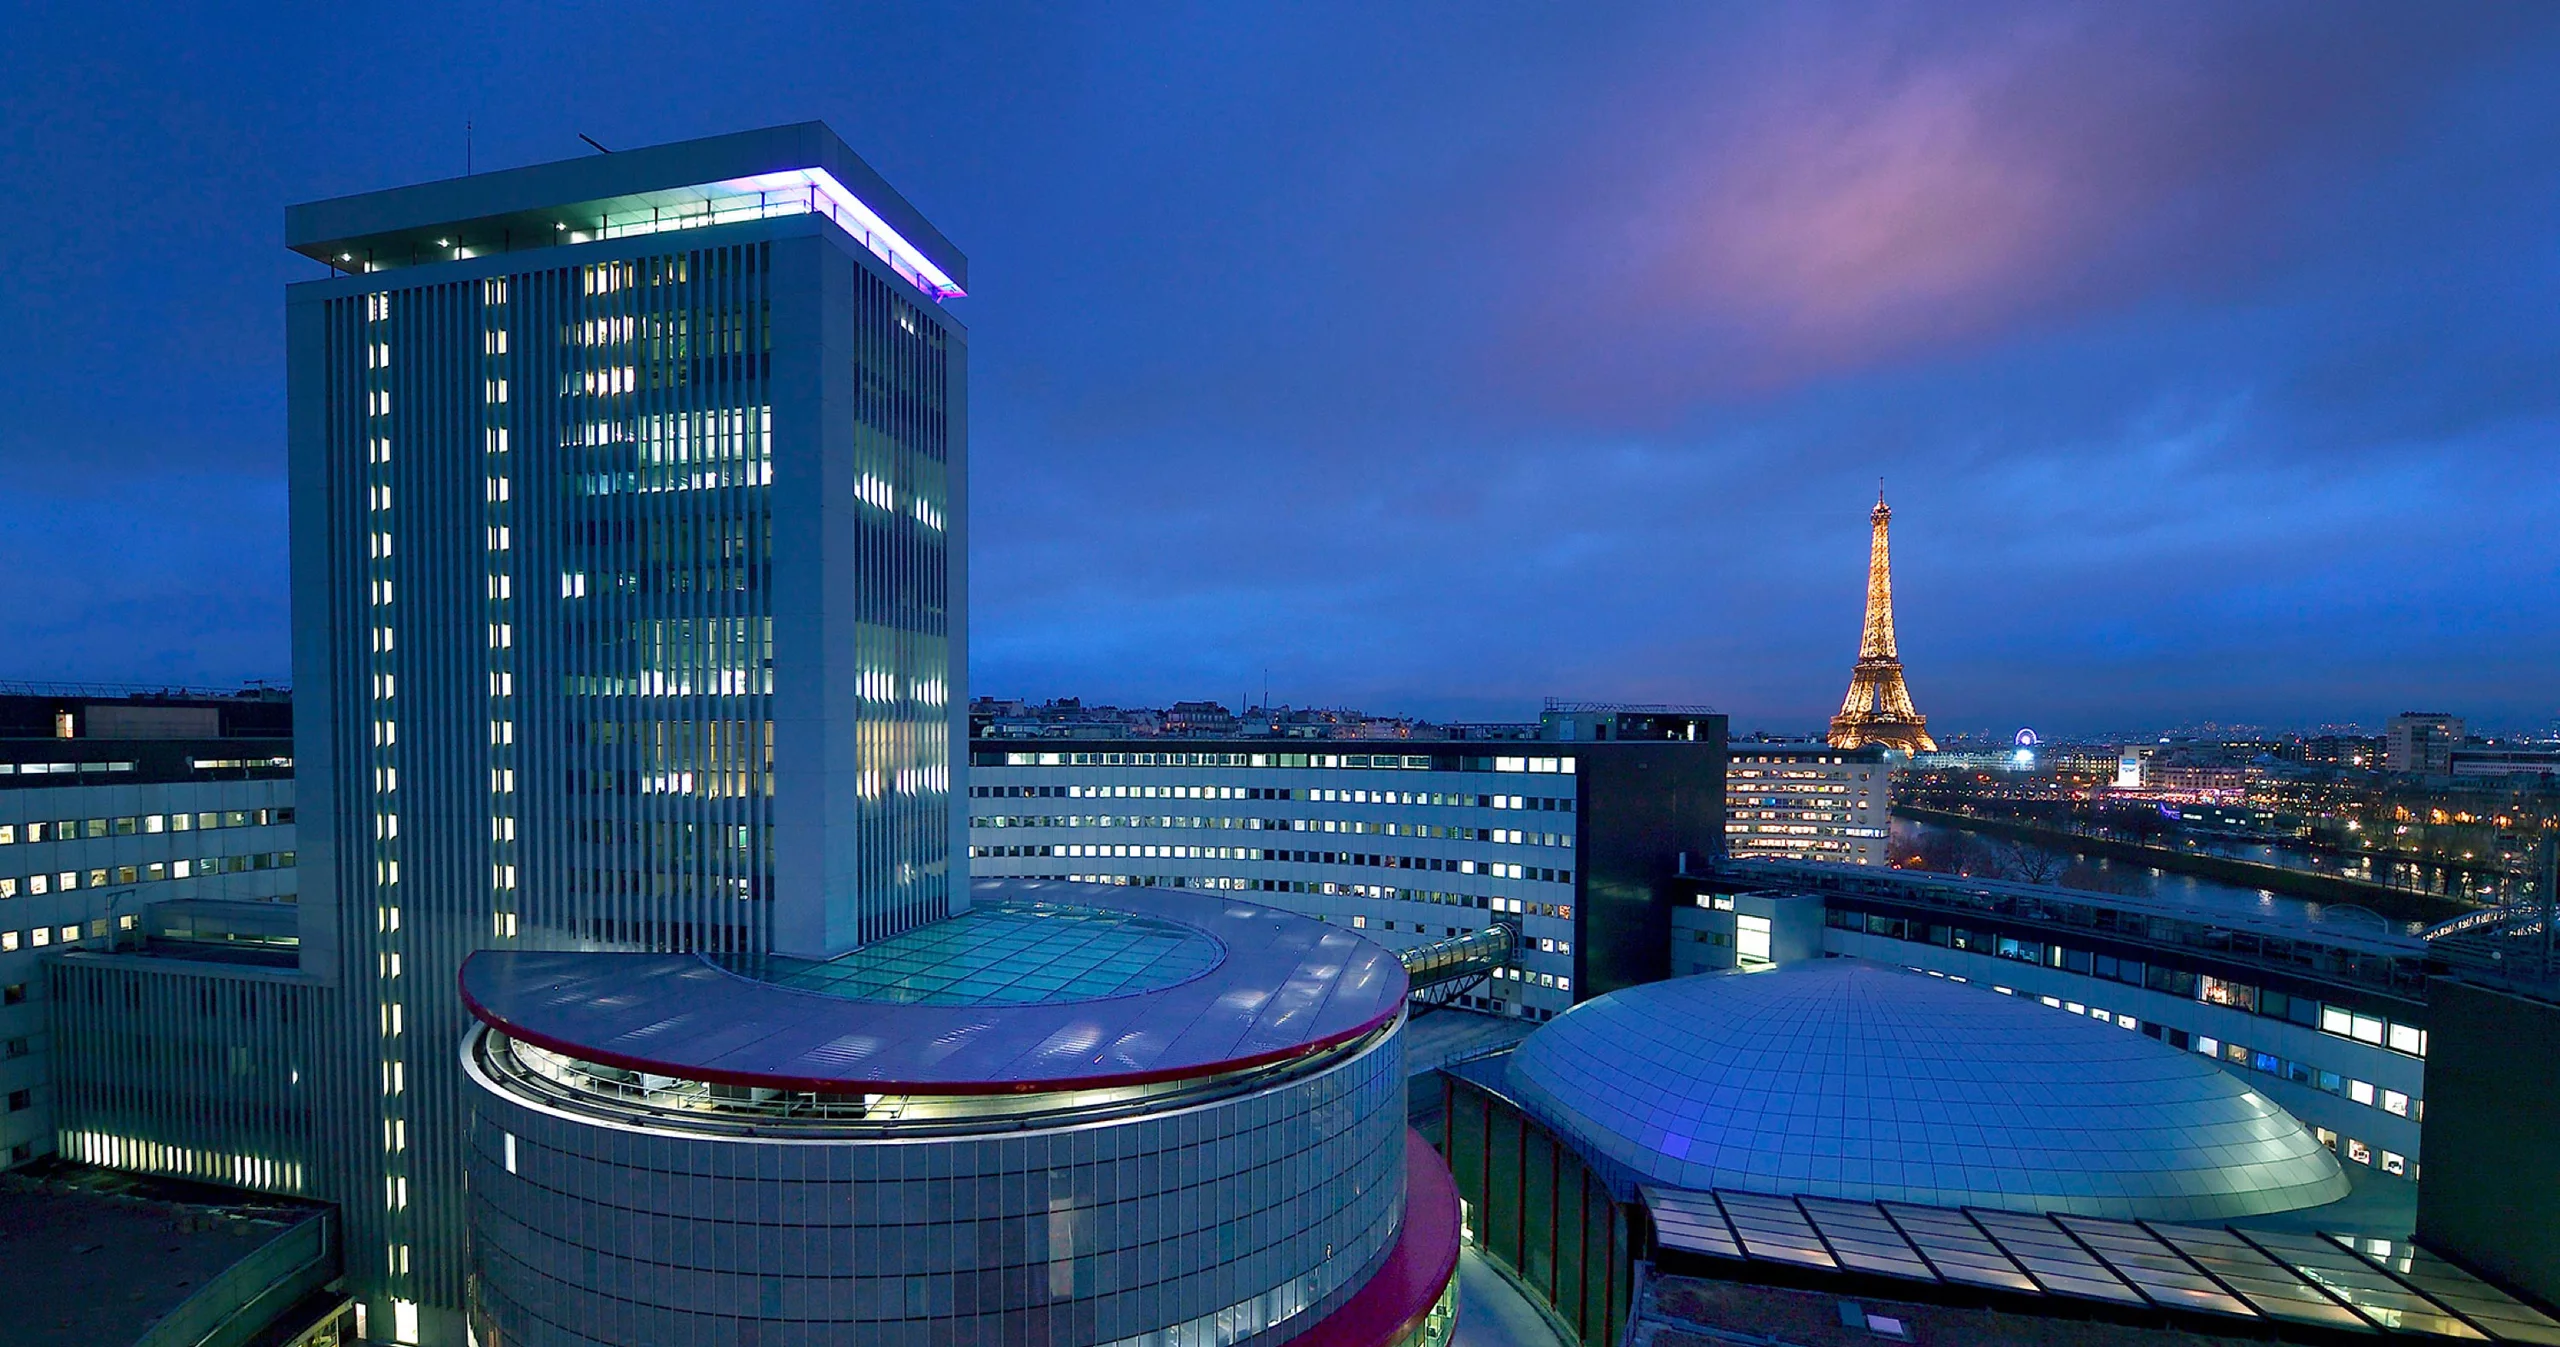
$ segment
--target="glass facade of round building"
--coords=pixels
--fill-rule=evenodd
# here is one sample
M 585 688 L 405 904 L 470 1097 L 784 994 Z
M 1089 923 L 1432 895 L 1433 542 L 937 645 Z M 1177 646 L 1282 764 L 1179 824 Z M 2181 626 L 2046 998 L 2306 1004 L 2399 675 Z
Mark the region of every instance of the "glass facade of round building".
M 1001 1342 L 1181 1347 L 1286 1342 L 1323 1323 L 1409 1257 L 1401 970 L 1390 953 L 1336 928 L 1236 903 L 1197 913 L 1197 898 L 1116 890 L 1118 914 L 1021 894 L 898 943 L 843 979 L 803 966 L 765 982 L 697 960 L 570 955 L 483 956 L 464 972 L 464 995 L 484 1022 L 463 1047 L 475 1098 L 469 1148 L 475 1331 L 484 1347 Z M 726 1023 L 770 1047 L 775 1084 L 762 1084 L 716 1041 Z M 955 1039 L 951 1058 L 931 1051 L 950 1014 L 996 1038 L 1036 1039 L 1043 1052 Z M 849 1053 L 841 1043 L 891 1033 L 903 1017 L 924 1033 L 914 1052 Z M 674 999 L 704 1011 L 676 1021 L 641 1013 L 678 976 L 704 992 Z M 1052 1079 L 1014 1068 L 1024 1061 L 1114 1071 Z M 806 1090 L 813 1061 L 845 1064 L 834 1088 Z M 663 1040 L 666 1071 L 637 1065 L 639 1045 Z M 1010 1065 L 927 1078 L 942 1060 Z M 986 1005 L 960 1004 L 959 985 L 986 990 Z M 1051 921 L 1058 938 L 1023 940 Z
M 2349 1186 L 2335 1159 L 2290 1113 L 2208 1061 L 2127 1031 L 1972 985 L 1857 960 L 1827 959 L 1759 973 L 1698 976 L 1629 989 L 1584 1004 L 1530 1037 L 1511 1058 L 1509 1080 L 1526 1105 L 1585 1146 L 1647 1182 L 1673 1187 L 2172 1220 L 2218 1220 L 2319 1205 L 2345 1196 Z

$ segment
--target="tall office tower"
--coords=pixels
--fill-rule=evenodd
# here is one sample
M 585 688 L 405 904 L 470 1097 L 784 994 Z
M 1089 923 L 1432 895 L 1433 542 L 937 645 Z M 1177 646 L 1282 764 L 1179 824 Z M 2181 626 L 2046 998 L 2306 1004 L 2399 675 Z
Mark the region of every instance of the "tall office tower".
M 464 1340 L 464 1100 L 455 1052 L 470 1023 L 455 984 L 462 959 L 477 948 L 635 949 L 829 957 L 965 906 L 965 815 L 951 807 L 956 738 L 965 733 L 965 332 L 940 306 L 965 283 L 964 258 L 828 129 L 813 122 L 305 204 L 287 212 L 288 245 L 333 271 L 288 291 L 292 543 L 306 960 L 336 974 L 349 1110 L 338 1129 L 350 1275 L 372 1339 L 439 1344 Z

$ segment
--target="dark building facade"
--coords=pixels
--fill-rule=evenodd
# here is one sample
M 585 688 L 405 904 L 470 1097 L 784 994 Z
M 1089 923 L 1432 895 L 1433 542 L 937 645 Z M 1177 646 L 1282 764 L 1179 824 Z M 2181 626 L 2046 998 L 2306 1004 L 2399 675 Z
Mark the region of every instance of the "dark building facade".
M 2560 1306 L 2560 1150 L 2553 1143 L 2560 1121 L 2560 1058 L 2547 1050 L 2518 1052 L 2518 1045 L 2560 1045 L 2560 1003 L 2458 980 L 2439 980 L 2430 991 L 2431 1051 L 2428 1066 L 2430 1151 L 2435 1158 L 2419 1191 L 2418 1236 L 2434 1247 L 2550 1306 Z

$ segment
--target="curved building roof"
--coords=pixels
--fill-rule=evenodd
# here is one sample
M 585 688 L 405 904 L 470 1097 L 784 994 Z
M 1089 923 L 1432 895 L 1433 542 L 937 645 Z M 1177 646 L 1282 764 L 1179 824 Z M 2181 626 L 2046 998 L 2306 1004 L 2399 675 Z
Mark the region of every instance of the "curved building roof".
M 711 1083 L 833 1093 L 988 1094 L 1090 1089 L 1203 1077 L 1297 1057 L 1362 1036 L 1398 1015 L 1408 982 L 1397 955 L 1357 933 L 1277 910 L 1197 892 L 1024 880 L 977 881 L 971 911 L 829 961 L 770 959 L 724 966 L 706 955 L 505 950 L 474 953 L 460 970 L 463 1001 L 479 1019 L 521 1041 L 593 1063 Z
M 2349 1185 L 2333 1156 L 2287 1111 L 2209 1061 L 2130 1031 L 1978 987 L 1857 960 L 1826 959 L 1755 974 L 1706 975 L 1631 988 L 1586 1003 L 1538 1030 L 1511 1057 L 1508 1079 L 1525 1104 L 1598 1153 L 1663 1186 L 2174 1220 L 2219 1219 L 2319 1205 L 2345 1196 Z

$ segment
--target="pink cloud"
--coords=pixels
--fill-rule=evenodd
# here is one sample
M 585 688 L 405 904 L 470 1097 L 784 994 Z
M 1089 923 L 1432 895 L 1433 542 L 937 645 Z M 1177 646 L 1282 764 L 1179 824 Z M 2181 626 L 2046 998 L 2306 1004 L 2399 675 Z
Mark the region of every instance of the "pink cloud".
M 1868 326 L 1909 310 L 1964 299 L 2050 258 L 2071 222 L 2051 155 L 1995 126 L 1978 82 L 1959 72 L 1933 70 L 1854 102 L 1797 93 L 1724 160 L 1703 200 L 1685 193 L 1639 229 L 1654 236 L 1663 299 L 1705 299 L 1742 307 L 1798 336 L 1819 336 Z
M 1874 10 L 1859 24 L 1796 17 L 1769 31 L 1646 58 L 1646 77 L 1590 107 L 1583 153 L 1559 171 L 1541 234 L 1509 245 L 1545 255 L 1555 282 L 1519 292 L 1489 354 L 1508 371 L 1534 362 L 1546 396 L 1580 410 L 1608 404 L 1665 411 L 1706 398 L 1771 391 L 1902 360 L 1923 359 L 2182 287 L 2241 285 L 2285 254 L 2324 155 L 2350 151 L 2369 161 L 2432 85 L 2446 52 L 2398 50 L 2382 38 L 2315 41 L 2288 24 L 2202 10 L 1945 10 Z M 1552 334 L 1587 312 L 1599 296 L 1614 334 L 1605 355 L 1558 352 Z M 1557 258 L 1554 238 L 1583 241 Z

